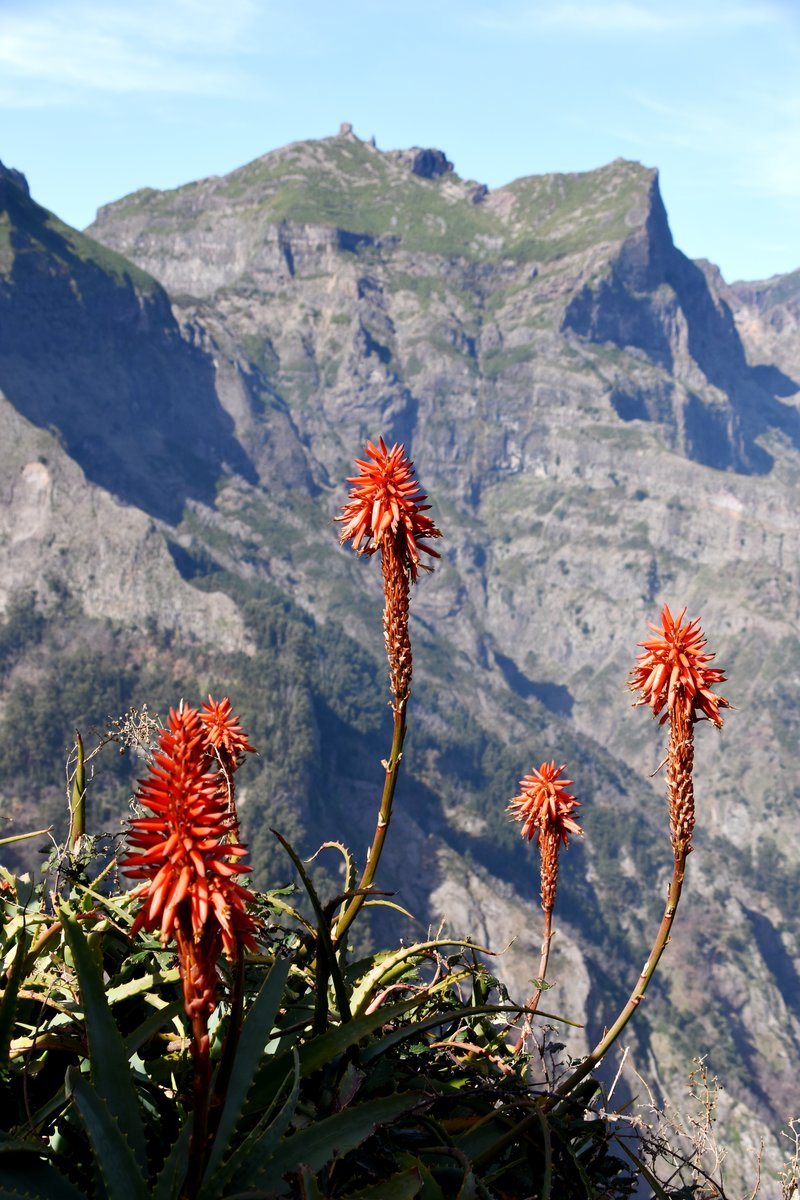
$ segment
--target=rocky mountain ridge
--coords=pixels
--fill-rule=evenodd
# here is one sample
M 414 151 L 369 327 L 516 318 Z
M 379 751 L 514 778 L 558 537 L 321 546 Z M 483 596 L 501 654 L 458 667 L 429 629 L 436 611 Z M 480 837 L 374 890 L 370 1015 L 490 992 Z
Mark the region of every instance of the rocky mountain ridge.
M 781 831 L 800 800 L 795 765 L 799 695 L 797 494 L 800 461 L 795 348 L 796 280 L 726 286 L 712 266 L 688 260 L 674 247 L 654 172 L 622 160 L 587 175 L 530 177 L 491 192 L 458 177 L 439 152 L 384 153 L 345 130 L 336 138 L 286 147 L 228 175 L 164 193 L 141 191 L 101 210 L 87 238 L 59 226 L 10 179 L 3 181 L 8 235 L 2 250 L 0 369 L 6 418 L 27 433 L 3 459 L 5 495 L 38 474 L 33 451 L 45 439 L 91 510 L 114 504 L 118 536 L 108 537 L 108 518 L 84 519 L 87 538 L 107 547 L 100 574 L 122 580 L 123 545 L 152 547 L 160 603 L 117 584 L 95 608 L 123 625 L 142 627 L 144 610 L 196 644 L 259 637 L 241 624 L 246 589 L 269 583 L 330 638 L 336 630 L 380 673 L 379 584 L 375 574 L 337 548 L 331 525 L 352 460 L 368 436 L 406 441 L 447 539 L 445 560 L 413 595 L 419 744 L 409 746 L 409 780 L 388 886 L 418 875 L 427 882 L 426 919 L 448 918 L 496 945 L 517 938 L 502 967 L 516 991 L 525 991 L 537 950 L 534 871 L 503 827 L 503 804 L 530 763 L 554 756 L 575 762 L 588 837 L 566 860 L 559 900 L 554 1004 L 596 1029 L 624 996 L 660 900 L 647 886 L 667 865 L 657 731 L 630 707 L 623 686 L 638 641 L 663 601 L 699 612 L 729 674 L 727 692 L 737 706 L 720 738 L 701 730 L 698 771 L 701 816 L 684 917 L 631 1053 L 644 1074 L 670 1091 L 693 1053 L 707 1053 L 725 1079 L 724 1126 L 742 1164 L 761 1132 L 774 1140 L 793 1103 L 793 1070 L 800 1043 L 798 924 L 791 907 L 797 859 Z M 3 562 L 20 564 L 6 578 L 5 593 L 32 585 L 43 594 L 58 561 L 50 525 L 34 526 L 26 561 L 9 539 L 32 519 L 18 506 L 0 543 Z M 337 760 L 327 804 L 362 844 L 370 818 L 350 811 L 373 794 L 369 763 Z M 312 742 L 335 754 L 314 688 L 310 683 Z M 73 586 L 85 606 L 97 583 L 72 570 Z M 338 738 L 359 717 L 336 701 Z M 453 743 L 447 713 L 466 734 Z M 64 331 L 48 345 L 55 312 Z

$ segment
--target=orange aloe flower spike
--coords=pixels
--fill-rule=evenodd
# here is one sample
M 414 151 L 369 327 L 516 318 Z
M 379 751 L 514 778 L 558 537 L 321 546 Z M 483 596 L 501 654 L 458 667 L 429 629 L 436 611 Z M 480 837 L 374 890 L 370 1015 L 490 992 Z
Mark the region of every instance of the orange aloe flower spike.
M 365 449 L 365 460 L 355 460 L 360 474 L 347 480 L 353 485 L 349 498 L 336 520 L 344 525 L 339 539 L 342 544 L 351 540 L 357 553 L 372 556 L 381 546 L 389 535 L 412 580 L 416 580 L 419 568 L 432 569 L 420 561 L 420 551 L 437 558 L 440 554 L 426 542 L 440 537 L 441 533 L 427 513 L 430 507 L 414 476 L 413 463 L 406 457 L 404 445 L 395 443 L 389 451 L 382 437 L 377 447 L 369 441 Z
M 539 769 L 524 777 L 520 783 L 520 794 L 513 798 L 508 806 L 508 810 L 514 820 L 523 822 L 522 835 L 530 840 L 538 841 L 544 834 L 551 832 L 567 847 L 569 833 L 581 836 L 582 830 L 570 813 L 582 804 L 573 796 L 565 790 L 574 781 L 560 778 L 567 764 L 557 767 L 554 761 L 542 763 Z
M 661 720 L 662 725 L 678 707 L 692 723 L 704 716 L 720 728 L 723 723 L 719 709 L 731 707 L 727 700 L 713 691 L 714 685 L 725 682 L 726 677 L 721 670 L 708 666 L 716 655 L 704 652 L 706 640 L 697 618 L 684 624 L 685 608 L 675 618 L 666 605 L 661 613 L 661 627 L 649 625 L 656 636 L 639 643 L 643 650 L 630 677 L 628 687 L 640 697 L 633 704 L 650 706 L 655 717 L 662 713 Z
M 131 931 L 160 929 L 162 942 L 177 936 L 179 923 L 183 922 L 195 942 L 202 940 L 209 917 L 209 889 L 219 892 L 228 907 L 237 909 L 236 929 L 244 944 L 251 945 L 257 926 L 244 907 L 248 894 L 233 878 L 251 869 L 237 861 L 247 852 L 245 847 L 230 839 L 233 825 L 226 792 L 209 752 L 204 726 L 197 711 L 189 707 L 171 711 L 148 777 L 139 782 L 138 803 L 152 815 L 131 819 L 128 835 L 129 850 L 122 863 L 122 871 L 131 878 L 145 880 L 133 893 L 143 901 Z M 219 926 L 226 953 L 235 949 L 229 930 Z

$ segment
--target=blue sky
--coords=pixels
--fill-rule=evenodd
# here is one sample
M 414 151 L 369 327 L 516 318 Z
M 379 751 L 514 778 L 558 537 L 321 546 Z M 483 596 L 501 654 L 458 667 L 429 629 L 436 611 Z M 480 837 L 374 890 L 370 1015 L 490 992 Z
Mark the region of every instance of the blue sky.
M 98 206 L 145 185 L 163 189 L 212 174 L 221 174 L 289 141 L 333 135 L 344 120 L 362 137 L 375 136 L 379 147 L 436 146 L 444 150 L 461 175 L 496 187 L 522 175 L 591 169 L 620 156 L 656 166 L 676 242 L 687 254 L 716 261 L 727 279 L 755 279 L 800 268 L 800 4 L 791 0 L 396 0 L 0 0 L 0 160 L 27 173 L 34 197 L 73 225 L 86 227 Z

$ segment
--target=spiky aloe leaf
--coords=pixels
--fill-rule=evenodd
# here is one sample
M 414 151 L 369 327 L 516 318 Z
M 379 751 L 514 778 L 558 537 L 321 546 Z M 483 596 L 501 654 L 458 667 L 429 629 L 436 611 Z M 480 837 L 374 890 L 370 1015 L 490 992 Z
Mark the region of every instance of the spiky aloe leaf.
M 72 1067 L 67 1071 L 67 1090 L 84 1124 L 94 1153 L 94 1157 L 103 1179 L 109 1200 L 139 1200 L 148 1193 L 146 1181 L 129 1142 L 107 1104 L 94 1087 Z
M 281 1142 L 269 1157 L 253 1164 L 255 1172 L 244 1185 L 248 1191 L 226 1192 L 226 1200 L 253 1194 L 280 1197 L 290 1191 L 285 1176 L 304 1167 L 316 1173 L 334 1158 L 346 1154 L 364 1142 L 379 1126 L 393 1121 L 423 1102 L 418 1093 L 395 1095 L 353 1106 L 300 1130 Z
M 317 1181 L 315 1173 L 305 1166 L 300 1169 L 298 1176 L 298 1182 L 303 1191 L 301 1193 L 304 1200 L 325 1200 L 325 1199 Z
M 178 968 L 162 972 L 154 972 L 134 977 L 122 984 L 109 988 L 106 995 L 109 1004 L 114 1004 L 122 1000 L 128 999 L 143 992 L 153 991 L 157 986 L 179 981 L 180 973 Z
M 345 870 L 344 888 L 345 892 L 349 892 L 355 887 L 357 878 L 357 870 L 353 853 L 340 841 L 327 841 L 322 843 L 318 850 L 306 862 L 313 863 L 323 850 L 332 849 L 338 850 L 344 860 Z
M 19 1147 L 0 1146 L 0 1195 L 5 1200 L 87 1200 L 85 1193 L 79 1190 L 49 1163 L 41 1159 L 41 1145 L 23 1146 L 23 1150 L 31 1153 L 21 1153 Z
M 383 1005 L 374 1012 L 357 1017 L 346 1024 L 329 1028 L 325 1033 L 306 1042 L 299 1050 L 301 1077 L 306 1078 L 358 1043 L 368 1038 L 384 1025 L 390 1025 L 406 1016 L 426 999 L 424 995 L 416 995 L 392 1005 Z M 415 1037 L 439 1025 L 464 1019 L 474 1019 L 475 1015 L 519 1012 L 515 1006 L 484 1005 L 448 1009 L 419 1021 L 410 1020 L 367 1044 L 361 1051 L 362 1066 L 376 1058 L 401 1041 Z M 279 1090 L 291 1066 L 290 1052 L 282 1052 L 259 1070 L 246 1105 L 246 1111 L 250 1114 L 270 1104 Z
M 88 1038 L 90 1065 L 94 1089 L 129 1146 L 140 1174 L 147 1173 L 147 1160 L 144 1125 L 129 1065 L 127 1047 L 115 1023 L 105 995 L 102 977 L 81 929 L 65 909 L 60 909 L 60 915 L 66 937 L 72 953 L 78 978 Z
M 184 1005 L 182 1000 L 177 1000 L 155 1011 L 125 1038 L 125 1045 L 128 1056 L 132 1056 L 144 1045 L 168 1022 L 184 1011 Z
M 211 1174 L 222 1161 L 241 1115 L 246 1098 L 255 1078 L 265 1046 L 268 1041 L 276 1019 L 291 965 L 288 959 L 278 959 L 273 965 L 243 1023 L 236 1053 L 227 1087 L 225 1100 L 207 1167 Z
M 10 1045 L 13 1033 L 19 989 L 26 974 L 26 961 L 31 939 L 30 933 L 24 928 L 20 933 L 16 950 L 7 983 L 0 997 L 0 1077 L 7 1073 Z
M 296 1048 L 293 1052 L 292 1075 L 285 1082 L 292 1081 L 289 1093 L 281 1106 L 277 1108 L 277 1099 L 239 1149 L 233 1154 L 228 1162 L 201 1192 L 201 1199 L 223 1195 L 232 1187 L 245 1186 L 248 1180 L 278 1146 L 294 1115 L 299 1097 L 300 1080 L 299 1057 Z
M 178 1196 L 188 1168 L 188 1153 L 191 1135 L 192 1120 L 190 1116 L 182 1127 L 177 1139 L 173 1145 L 161 1170 L 152 1193 L 151 1200 L 174 1200 Z
M 317 936 L 318 951 L 332 980 L 337 1003 L 342 1021 L 350 1021 L 350 1005 L 338 958 L 334 950 L 330 934 L 330 924 L 316 891 L 299 857 L 290 844 L 276 829 L 271 830 L 289 855 L 299 875 L 311 902 L 318 923 Z M 320 984 L 317 998 L 320 1008 L 327 1005 Z
M 403 974 L 413 960 L 429 957 L 438 948 L 448 946 L 467 947 L 483 953 L 492 952 L 462 939 L 435 939 L 399 949 L 385 956 L 380 956 L 373 967 L 353 990 L 351 998 L 351 1008 L 354 1015 L 362 1013 L 366 1008 L 377 987 L 385 985 Z
M 299 1050 L 301 1077 L 306 1077 L 327 1064 L 363 1039 L 369 1036 L 386 1023 L 400 1018 L 419 1003 L 419 998 L 415 996 L 394 1005 L 382 1007 L 378 1012 L 354 1019 L 346 1024 L 329 1028 L 325 1033 L 306 1042 Z M 280 1090 L 292 1064 L 292 1052 L 284 1051 L 259 1069 L 245 1109 L 251 1113 L 270 1105 Z
M 347 1200 L 412 1200 L 422 1194 L 426 1182 L 420 1165 L 397 1173 L 384 1180 L 353 1193 L 348 1193 Z
M 641 1173 L 642 1177 L 653 1190 L 654 1200 L 670 1200 L 669 1196 L 657 1179 L 638 1155 L 634 1153 L 624 1141 L 620 1140 L 618 1144 L 620 1147 Z

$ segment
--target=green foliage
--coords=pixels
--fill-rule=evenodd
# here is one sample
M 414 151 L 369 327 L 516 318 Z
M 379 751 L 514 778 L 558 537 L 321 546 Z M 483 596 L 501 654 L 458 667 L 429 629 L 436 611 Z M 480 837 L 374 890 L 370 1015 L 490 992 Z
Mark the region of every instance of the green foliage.
M 17 592 L 12 595 L 7 608 L 4 620 L 0 628 L 0 670 L 5 670 L 14 664 L 29 647 L 38 644 L 43 633 L 44 619 L 35 607 L 35 595 L 31 592 Z
M 55 215 L 32 200 L 21 188 L 7 187 L 5 191 L 6 209 L 3 213 L 0 228 L 0 272 L 9 273 L 17 256 L 45 249 L 52 260 L 75 279 L 85 278 L 87 268 L 101 270 L 121 287 L 135 287 L 146 295 L 159 291 L 159 285 L 153 278 L 122 256 L 60 221 Z M 10 236 L 11 229 L 15 235 L 13 241 Z
M 253 898 L 270 928 L 265 953 L 247 965 L 244 1013 L 197 1195 L 203 1200 L 247 1194 L 269 1196 L 521 1196 L 546 1179 L 552 1196 L 621 1197 L 631 1193 L 633 1178 L 613 1149 L 609 1128 L 580 1101 L 557 1116 L 547 1114 L 526 1080 L 526 1062 L 506 1045 L 508 1019 L 517 1013 L 470 945 L 437 939 L 351 962 L 343 953 L 337 987 L 317 968 L 329 906 L 317 899 L 317 928 L 277 920 L 286 899 L 276 894 Z M 48 914 L 44 892 L 4 874 L 4 961 L 24 962 L 24 987 L 9 1044 L 7 1097 L 1 1111 L 0 1186 L 3 1195 L 125 1200 L 147 1194 L 163 1200 L 181 1197 L 192 1116 L 189 1041 L 172 954 L 149 937 L 130 939 L 131 897 L 74 887 L 57 912 Z M 233 1026 L 225 1009 L 213 1043 L 219 1074 Z
M 239 220 L 274 224 L 286 220 L 348 231 L 352 236 L 341 248 L 368 261 L 376 253 L 375 242 L 385 238 L 400 239 L 404 250 L 482 261 L 509 260 L 546 263 L 602 241 L 622 240 L 630 231 L 625 219 L 636 203 L 642 201 L 653 177 L 636 163 L 619 161 L 597 171 L 520 179 L 503 189 L 516 202 L 504 219 L 491 205 L 472 202 L 472 189 L 452 173 L 435 179 L 423 178 L 357 139 L 330 138 L 263 157 L 220 181 L 221 193 Z M 157 221 L 162 229 L 182 230 L 195 184 L 165 195 L 145 188 L 115 205 L 117 219 Z M 435 292 L 436 284 L 405 275 L 398 286 L 420 289 L 424 299 Z

